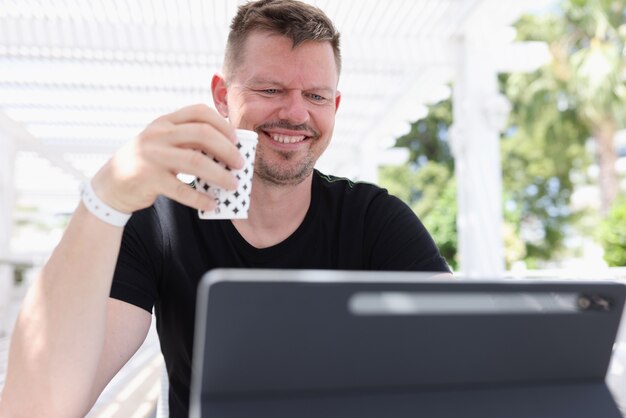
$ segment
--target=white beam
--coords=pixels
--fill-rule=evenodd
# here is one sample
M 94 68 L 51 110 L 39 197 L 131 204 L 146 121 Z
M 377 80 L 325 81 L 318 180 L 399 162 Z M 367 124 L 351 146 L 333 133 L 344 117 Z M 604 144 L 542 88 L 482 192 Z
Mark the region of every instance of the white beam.
M 523 12 L 531 8 L 545 6 L 550 1 L 542 0 L 532 0 L 528 2 L 502 2 L 498 0 L 484 0 L 476 7 L 464 26 L 464 35 L 459 41 L 458 55 L 459 59 L 455 81 L 453 99 L 453 126 L 451 134 L 451 143 L 455 161 L 458 213 L 457 221 L 458 233 L 458 250 L 461 272 L 468 277 L 500 277 L 505 271 L 503 238 L 502 179 L 500 156 L 500 131 L 505 128 L 510 106 L 506 98 L 498 92 L 497 72 L 531 71 L 546 62 L 549 57 L 547 45 L 539 43 L 513 43 L 514 34 L 507 30 L 506 25 L 517 19 Z M 499 27 L 491 24 L 496 16 Z
M 459 54 L 461 58 L 456 77 L 453 95 L 453 125 L 451 139 L 452 150 L 455 158 L 458 214 L 457 220 L 458 234 L 458 249 L 460 270 L 466 277 L 501 277 L 505 271 L 502 231 L 502 195 L 499 135 L 503 119 L 508 113 L 508 103 L 498 92 L 497 73 L 490 55 L 491 51 L 484 45 L 482 31 L 476 32 L 469 31 L 460 42 Z
M 48 150 L 42 155 L 41 144 L 27 143 L 20 144 L 20 151 L 34 152 L 43 156 L 51 161 L 56 166 L 65 170 L 76 170 L 67 166 L 71 163 L 66 161 L 64 154 L 84 154 L 95 155 L 99 154 L 106 155 L 112 155 L 116 150 L 120 148 L 118 141 L 91 140 L 84 138 L 76 138 L 72 140 L 65 139 L 57 144 L 47 146 Z M 83 178 L 81 173 L 81 177 L 77 177 L 78 172 L 72 171 L 67 172 L 78 178 Z M 58 163 L 53 162 L 55 159 Z
M 0 240 L 0 259 L 7 257 L 10 251 L 10 241 L 12 236 L 15 199 L 14 174 L 14 165 L 16 154 L 16 140 L 10 133 L 3 130 L 0 125 Z M 6 322 L 12 292 L 13 280 L 13 270 L 12 266 L 6 264 L 0 263 L 0 337 L 7 333 L 9 326 Z
M 523 14 L 544 10 L 551 5 L 556 3 L 556 0 L 528 0 L 522 1 L 512 0 L 508 1 L 498 0 L 481 0 L 472 10 L 472 12 L 465 21 L 463 29 L 464 34 L 468 31 L 474 31 L 479 28 L 482 30 L 491 31 L 494 27 L 494 23 L 501 27 L 512 24 Z M 500 41 L 497 36 L 481 40 L 484 42 L 496 42 Z
M 22 125 L 8 117 L 5 113 L 0 112 L 0 131 L 14 140 L 17 148 L 24 147 L 30 149 L 37 150 L 38 154 L 47 159 L 53 164 L 79 180 L 83 180 L 85 176 L 81 171 L 77 169 L 71 164 L 65 160 L 61 154 L 51 147 L 47 146 L 25 129 Z
M 431 67 L 417 73 L 417 77 L 407 77 L 404 85 L 394 86 L 395 94 L 389 94 L 389 102 L 385 107 L 385 112 L 378 118 L 371 120 L 367 129 L 363 130 L 369 134 L 359 139 L 361 153 L 359 160 L 363 180 L 367 181 L 376 182 L 378 167 L 380 163 L 378 156 L 383 149 L 390 144 L 398 137 L 408 132 L 410 123 L 426 116 L 428 111 L 424 104 L 442 99 L 432 95 L 440 94 L 453 74 L 445 68 Z
M 495 63 L 497 71 L 502 73 L 521 72 L 531 72 L 550 61 L 551 55 L 548 44 L 544 42 L 532 41 L 526 42 L 515 42 L 498 48 L 494 53 L 498 58 Z

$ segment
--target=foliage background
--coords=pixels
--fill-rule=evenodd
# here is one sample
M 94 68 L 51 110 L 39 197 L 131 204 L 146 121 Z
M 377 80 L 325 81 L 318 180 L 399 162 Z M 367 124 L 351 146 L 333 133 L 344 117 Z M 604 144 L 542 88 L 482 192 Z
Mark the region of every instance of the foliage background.
M 625 0 L 568 0 L 560 3 L 558 8 L 544 15 L 523 17 L 515 24 L 519 41 L 533 40 L 546 42 L 552 54 L 552 61 L 531 74 L 503 74 L 500 78 L 501 90 L 512 105 L 508 126 L 501 138 L 504 222 L 503 234 L 507 267 L 518 261 L 524 261 L 528 267 L 537 268 L 573 255 L 567 244 L 569 236 L 580 235 L 595 237 L 604 247 L 607 262 L 613 265 L 626 265 L 626 225 L 626 204 L 621 199 L 603 221 L 619 191 L 619 179 L 614 167 L 617 156 L 613 142 L 614 133 L 626 127 L 626 4 Z M 380 183 L 408 203 L 430 231 L 450 265 L 457 269 L 456 191 L 454 177 L 454 161 L 447 141 L 452 120 L 451 99 L 429 106 L 428 117 L 412 123 L 409 132 L 396 140 L 396 147 L 409 149 L 409 162 L 402 166 L 380 168 Z M 599 207 L 578 208 L 572 205 L 572 196 L 576 189 L 589 184 L 599 185 L 601 199 Z M 598 178 L 589 175 L 590 164 L 597 164 L 600 174 Z

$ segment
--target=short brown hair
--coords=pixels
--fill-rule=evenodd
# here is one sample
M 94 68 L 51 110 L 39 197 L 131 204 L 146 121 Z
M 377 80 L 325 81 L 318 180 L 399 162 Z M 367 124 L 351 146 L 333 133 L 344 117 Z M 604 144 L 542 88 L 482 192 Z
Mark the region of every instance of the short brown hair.
M 246 39 L 251 32 L 258 31 L 263 31 L 291 38 L 294 49 L 305 41 L 330 42 L 334 53 L 338 74 L 341 69 L 341 57 L 339 43 L 340 35 L 329 18 L 317 7 L 295 0 L 260 0 L 249 2 L 240 6 L 237 13 L 232 21 L 226 47 L 224 66 L 225 75 L 228 76 L 233 74 L 237 66 L 241 61 L 241 56 Z

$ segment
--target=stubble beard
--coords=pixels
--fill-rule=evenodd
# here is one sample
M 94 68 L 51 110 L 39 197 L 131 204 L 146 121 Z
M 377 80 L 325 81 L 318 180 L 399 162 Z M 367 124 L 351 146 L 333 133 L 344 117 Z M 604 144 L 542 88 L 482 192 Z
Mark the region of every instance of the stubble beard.
M 286 167 L 280 164 L 278 165 L 271 164 L 265 157 L 263 150 L 257 149 L 255 165 L 255 176 L 269 184 L 282 186 L 289 185 L 294 186 L 303 182 L 312 172 L 315 164 L 315 160 L 309 151 L 301 160 L 291 167 Z M 296 152 L 275 151 L 284 162 L 294 162 L 298 157 Z

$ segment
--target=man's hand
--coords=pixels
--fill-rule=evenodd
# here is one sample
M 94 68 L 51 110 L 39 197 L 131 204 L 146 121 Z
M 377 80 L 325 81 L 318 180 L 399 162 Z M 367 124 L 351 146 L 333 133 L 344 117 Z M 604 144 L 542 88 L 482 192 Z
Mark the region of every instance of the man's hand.
M 235 131 L 221 115 L 205 105 L 193 105 L 158 118 L 133 140 L 118 150 L 93 178 L 92 185 L 99 198 L 117 210 L 128 213 L 150 206 L 159 195 L 164 195 L 180 203 L 197 209 L 210 210 L 214 208 L 215 203 L 210 197 L 191 188 L 176 177 L 178 173 L 190 174 L 204 179 L 208 182 L 226 189 L 237 189 L 237 180 L 231 173 L 213 161 L 213 157 L 227 166 L 236 169 L 243 168 L 244 162 L 235 145 L 236 138 Z

